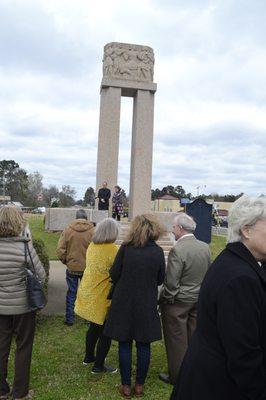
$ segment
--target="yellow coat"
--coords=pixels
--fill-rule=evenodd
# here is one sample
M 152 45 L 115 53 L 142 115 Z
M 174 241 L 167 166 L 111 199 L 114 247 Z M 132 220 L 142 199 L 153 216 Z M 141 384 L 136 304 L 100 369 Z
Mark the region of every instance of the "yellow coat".
M 97 244 L 91 243 L 87 249 L 86 258 L 86 267 L 77 294 L 75 305 L 75 313 L 81 317 L 91 322 L 101 325 L 104 323 L 111 301 L 106 299 L 109 292 L 111 285 L 110 281 L 109 270 L 112 265 L 118 250 L 118 246 L 113 243 Z

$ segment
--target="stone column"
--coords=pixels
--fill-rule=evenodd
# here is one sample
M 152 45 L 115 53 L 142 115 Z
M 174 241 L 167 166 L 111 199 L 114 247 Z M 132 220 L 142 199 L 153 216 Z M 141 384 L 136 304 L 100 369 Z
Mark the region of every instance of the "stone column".
M 151 194 L 152 172 L 153 139 L 154 100 L 154 93 L 147 90 L 138 90 L 134 98 L 133 119 L 132 137 L 131 160 L 130 185 L 129 206 L 129 219 L 133 219 L 136 215 L 151 211 Z
M 109 186 L 112 190 L 117 181 L 119 137 L 120 113 L 120 96 L 134 97 L 134 108 L 132 141 L 129 216 L 130 220 L 138 214 L 151 211 L 151 189 L 152 167 L 153 125 L 154 101 L 154 94 L 158 86 L 153 82 L 154 66 L 154 50 L 148 46 L 144 46 L 133 44 L 112 42 L 105 45 L 103 61 L 103 78 L 101 84 L 101 103 L 99 137 L 96 187 L 97 191 L 103 181 L 107 181 Z
M 97 167 L 96 184 L 96 189 L 97 193 L 103 181 L 108 181 L 108 186 L 112 191 L 117 182 L 118 165 L 119 145 L 120 117 L 121 93 L 121 88 L 115 87 L 103 87 L 101 91 L 100 118 L 99 128 L 98 145 Z M 111 206 L 111 200 L 110 202 L 110 208 Z

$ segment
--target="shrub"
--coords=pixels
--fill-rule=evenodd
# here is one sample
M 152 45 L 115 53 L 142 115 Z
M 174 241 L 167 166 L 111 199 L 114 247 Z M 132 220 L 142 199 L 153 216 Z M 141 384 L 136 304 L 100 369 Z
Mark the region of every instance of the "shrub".
M 45 289 L 46 297 L 48 293 L 48 288 L 49 272 L 50 266 L 48 254 L 46 250 L 45 245 L 43 240 L 38 238 L 39 239 L 33 238 L 33 245 L 45 270 L 46 274 Z

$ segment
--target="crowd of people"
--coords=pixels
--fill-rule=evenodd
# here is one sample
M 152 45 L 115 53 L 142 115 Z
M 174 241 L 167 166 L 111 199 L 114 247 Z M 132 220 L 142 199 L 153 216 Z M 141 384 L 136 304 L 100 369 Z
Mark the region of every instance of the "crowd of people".
M 75 314 L 89 322 L 84 342 L 83 366 L 91 365 L 92 374 L 117 373 L 117 366 L 105 364 L 112 340 L 118 342 L 118 353 L 117 357 L 121 381 L 119 392 L 123 398 L 142 397 L 151 359 L 151 343 L 164 337 L 167 359 L 167 373 L 158 372 L 160 380 L 168 385 L 174 385 L 170 400 L 266 400 L 266 273 L 264 268 L 266 261 L 266 199 L 262 197 L 255 199 L 244 196 L 234 203 L 229 215 L 228 244 L 211 266 L 209 246 L 194 237 L 196 222 L 186 213 L 178 213 L 173 220 L 173 232 L 176 242 L 169 253 L 166 267 L 163 249 L 156 243 L 165 229 L 152 214 L 139 215 L 131 222 L 128 234 L 120 247 L 115 244 L 119 233 L 119 227 L 115 218 L 106 218 L 94 227 L 88 220 L 85 210 L 78 210 L 74 221 L 63 231 L 58 244 L 58 256 L 66 266 L 66 278 L 68 289 L 66 300 L 66 326 L 73 326 Z M 7 400 L 9 395 L 16 400 L 32 398 L 29 389 L 30 366 L 35 324 L 35 313 L 28 308 L 25 284 L 25 243 L 27 243 L 40 280 L 44 282 L 45 274 L 29 236 L 25 236 L 25 222 L 22 215 L 15 207 L 5 206 L 0 209 L 0 400 Z M 7 381 L 7 369 L 12 335 L 16 335 L 15 372 L 12 391 Z M 132 354 L 133 342 L 136 346 L 136 376 L 132 378 Z

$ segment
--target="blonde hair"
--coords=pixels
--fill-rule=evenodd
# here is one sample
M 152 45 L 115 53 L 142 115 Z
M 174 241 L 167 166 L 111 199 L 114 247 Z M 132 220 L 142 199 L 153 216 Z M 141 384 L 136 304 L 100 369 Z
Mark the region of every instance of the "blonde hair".
M 129 232 L 123 244 L 128 245 L 132 245 L 135 247 L 144 247 L 149 240 L 158 240 L 161 235 L 166 231 L 165 227 L 151 214 L 143 214 L 135 217 L 131 223 Z
M 21 212 L 17 207 L 13 206 L 3 206 L 0 210 L 0 237 L 15 237 L 20 235 L 25 225 L 25 221 Z
M 92 242 L 96 244 L 113 243 L 116 241 L 119 232 L 117 223 L 114 219 L 110 218 L 106 218 L 99 223 L 98 223 L 96 227 L 95 232 L 92 238 Z

